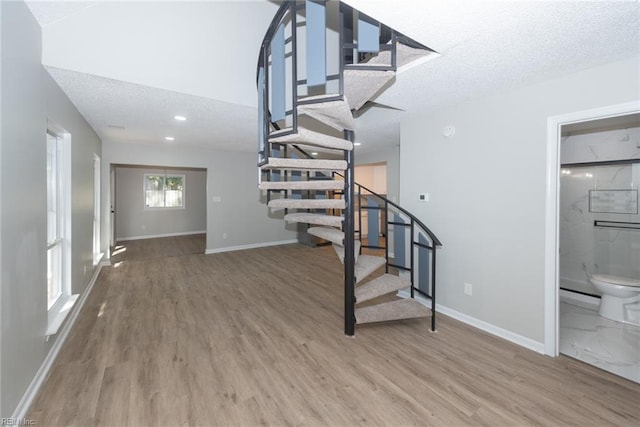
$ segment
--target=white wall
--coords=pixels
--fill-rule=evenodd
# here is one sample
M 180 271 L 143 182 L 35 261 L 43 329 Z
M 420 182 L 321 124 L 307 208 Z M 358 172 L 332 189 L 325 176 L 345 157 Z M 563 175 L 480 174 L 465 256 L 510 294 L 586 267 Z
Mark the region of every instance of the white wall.
M 417 215 L 442 240 L 444 247 L 439 251 L 437 269 L 438 303 L 466 315 L 538 343 L 544 341 L 545 206 L 547 117 L 631 101 L 640 97 L 638 57 L 635 57 L 502 93 L 429 112 L 414 115 L 403 122 L 401 130 L 400 184 L 402 205 Z M 456 126 L 456 135 L 446 139 L 441 132 L 446 125 Z M 426 204 L 415 201 L 420 192 L 429 192 L 432 200 Z M 473 284 L 473 296 L 464 295 L 464 282 Z
M 116 235 L 118 240 L 147 237 L 205 232 L 206 228 L 206 170 L 165 169 L 128 167 L 116 167 Z M 143 187 L 144 174 L 163 174 L 165 173 L 185 175 L 184 198 L 184 208 L 158 209 L 146 209 Z
M 43 29 L 44 41 L 43 64 L 51 66 L 174 91 L 252 107 L 257 106 L 256 71 L 259 45 L 279 5 L 266 1 L 222 1 L 188 2 L 146 1 L 142 2 L 98 2 L 65 18 L 49 24 Z
M 47 324 L 46 247 L 46 137 L 47 119 L 53 120 L 70 132 L 72 140 L 72 246 L 71 275 L 73 292 L 79 293 L 84 290 L 94 271 L 92 263 L 93 181 L 92 158 L 94 152 L 100 153 L 100 141 L 74 107 L 41 66 L 41 38 L 40 27 L 23 2 L 0 2 L 2 25 L 2 64 L 0 201 L 1 211 L 1 306 L 2 346 L 0 350 L 1 394 L 0 417 L 10 417 L 56 340 L 55 336 L 44 342 Z
M 387 191 L 387 181 L 386 164 L 368 164 L 366 165 L 357 165 L 354 169 L 354 178 L 357 183 L 369 189 L 378 194 L 385 195 Z
M 148 165 L 182 168 L 203 168 L 207 170 L 207 217 L 206 224 L 207 240 L 206 249 L 210 251 L 239 246 L 296 240 L 294 228 L 286 229 L 281 213 L 274 215 L 270 215 L 263 196 L 257 188 L 257 162 L 255 153 L 235 152 L 161 144 L 156 145 L 126 144 L 105 141 L 103 145 L 103 218 L 109 218 L 109 172 L 111 164 Z M 103 232 L 103 240 L 108 241 L 108 225 Z

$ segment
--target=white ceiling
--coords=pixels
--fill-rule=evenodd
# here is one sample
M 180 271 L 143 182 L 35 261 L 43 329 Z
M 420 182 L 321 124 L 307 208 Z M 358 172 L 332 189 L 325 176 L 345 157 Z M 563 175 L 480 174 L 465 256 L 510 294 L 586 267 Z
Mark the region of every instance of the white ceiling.
M 171 2 L 154 1 L 132 2 L 32 2 L 27 2 L 43 27 L 43 63 L 103 140 L 122 142 L 165 143 L 164 134 L 175 133 L 174 144 L 195 145 L 228 149 L 255 150 L 257 135 L 255 71 L 259 45 L 277 6 L 275 1 L 258 0 Z M 357 120 L 356 138 L 363 144 L 357 149 L 367 151 L 399 143 L 399 122 L 405 114 L 450 105 L 475 97 L 640 54 L 640 3 L 636 1 L 579 1 L 387 0 L 346 0 L 353 6 L 439 52 L 441 56 L 399 74 L 394 84 L 375 101 L 401 110 L 374 107 Z M 188 115 L 188 122 L 177 123 L 171 119 L 176 114 Z M 125 129 L 109 128 L 123 125 Z

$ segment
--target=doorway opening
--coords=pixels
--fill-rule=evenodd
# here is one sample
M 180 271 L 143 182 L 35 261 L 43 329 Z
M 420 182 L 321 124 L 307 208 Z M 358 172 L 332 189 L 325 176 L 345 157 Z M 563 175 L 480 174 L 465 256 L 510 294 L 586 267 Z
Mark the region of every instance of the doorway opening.
M 116 258 L 121 258 L 126 251 L 127 259 L 132 259 L 131 249 L 135 247 L 140 256 L 151 256 L 146 249 L 153 246 L 153 239 L 176 239 L 175 244 L 171 246 L 178 255 L 181 248 L 194 253 L 204 253 L 206 245 L 207 213 L 207 170 L 203 168 L 181 167 L 170 167 L 150 165 L 110 164 L 110 225 L 111 255 Z
M 606 330 L 619 335 L 616 331 L 623 328 L 622 324 L 613 321 L 602 328 L 599 324 L 608 320 L 597 314 L 601 294 L 590 284 L 590 277 L 595 273 L 618 273 L 635 263 L 628 263 L 629 251 L 619 256 L 621 246 L 637 238 L 640 245 L 640 231 L 628 231 L 615 227 L 604 227 L 606 221 L 615 221 L 614 226 L 621 220 L 640 223 L 637 213 L 626 212 L 634 202 L 637 210 L 637 187 L 634 183 L 634 173 L 640 175 L 640 127 L 640 101 L 548 118 L 548 148 L 545 314 L 545 353 L 554 357 L 561 353 L 584 361 L 636 381 L 640 378 L 631 378 L 620 366 L 625 366 L 638 377 L 637 367 L 637 351 L 625 352 L 623 342 L 596 336 Z M 628 332 L 640 343 L 640 326 Z M 640 246 L 636 253 L 640 258 Z M 613 357 L 617 360 L 604 360 Z

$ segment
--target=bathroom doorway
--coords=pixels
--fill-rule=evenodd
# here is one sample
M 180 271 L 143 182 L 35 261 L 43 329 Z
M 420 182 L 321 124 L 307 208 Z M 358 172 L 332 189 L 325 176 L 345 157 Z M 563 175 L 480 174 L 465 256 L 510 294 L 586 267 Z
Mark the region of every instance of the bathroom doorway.
M 640 280 L 640 214 L 638 210 L 638 188 L 640 184 L 640 112 L 630 113 L 560 124 L 558 128 L 559 138 L 559 169 L 558 178 L 556 287 L 557 291 L 557 352 L 640 383 L 640 312 L 625 313 L 624 321 L 614 321 L 599 313 L 602 292 L 594 287 L 592 278 L 595 274 Z M 625 305 L 630 310 L 636 303 Z

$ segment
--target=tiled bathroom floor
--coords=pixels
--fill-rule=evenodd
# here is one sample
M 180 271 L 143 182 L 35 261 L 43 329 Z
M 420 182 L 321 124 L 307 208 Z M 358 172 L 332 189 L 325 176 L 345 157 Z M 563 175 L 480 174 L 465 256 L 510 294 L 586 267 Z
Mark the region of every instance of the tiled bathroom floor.
M 565 302 L 560 302 L 560 326 L 559 335 L 560 353 L 575 358 L 631 380 L 640 383 L 640 327 L 616 322 L 599 316 L 596 311 L 570 304 Z

